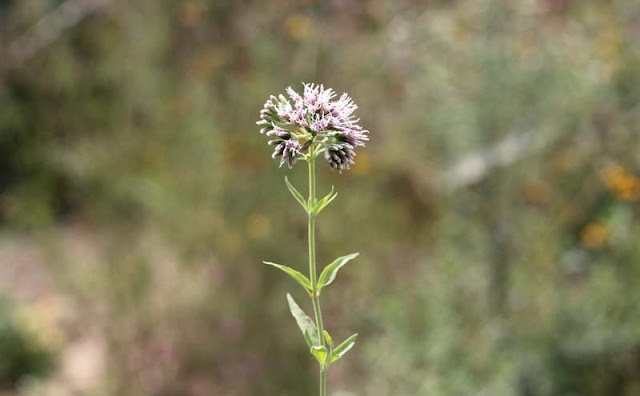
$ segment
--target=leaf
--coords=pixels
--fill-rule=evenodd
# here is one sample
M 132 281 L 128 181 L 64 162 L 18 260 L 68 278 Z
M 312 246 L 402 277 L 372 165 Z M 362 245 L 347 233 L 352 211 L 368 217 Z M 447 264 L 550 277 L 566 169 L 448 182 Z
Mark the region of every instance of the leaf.
M 318 214 L 336 198 L 338 194 L 334 192 L 334 186 L 332 186 L 331 192 L 328 194 L 318 202 L 314 209 L 315 214 Z
M 355 341 L 358 335 L 357 333 L 351 336 L 333 350 L 333 355 L 331 361 L 332 362 L 336 361 L 346 354 L 355 344 Z
M 285 182 L 289 190 L 293 196 L 298 202 L 305 210 L 305 211 L 309 212 L 309 208 L 304 198 L 300 192 L 289 182 L 287 177 L 285 175 Z
M 323 346 L 312 346 L 310 350 L 311 354 L 316 358 L 322 367 L 324 368 L 327 362 L 328 352 L 327 353 L 327 348 Z
M 290 311 L 297 323 L 309 347 L 314 347 L 318 339 L 318 335 L 317 330 L 315 324 L 304 312 L 296 303 L 293 299 L 291 295 L 287 293 L 287 298 L 289 305 Z M 310 343 L 309 337 L 312 341 Z
M 340 257 L 325 267 L 319 277 L 317 290 L 319 291 L 325 286 L 329 285 L 335 280 L 337 273 L 341 267 L 351 260 L 357 257 L 360 253 L 355 253 Z
M 325 330 L 323 331 L 324 337 L 325 339 L 331 350 L 334 346 L 334 343 L 328 332 Z
M 311 283 L 306 276 L 299 272 L 289 267 L 271 262 L 263 261 L 264 264 L 272 266 L 277 268 L 281 270 L 286 273 L 294 279 L 301 285 L 310 293 L 312 293 L 312 287 Z
M 308 331 L 305 330 L 304 333 L 304 337 L 306 342 L 310 347 L 315 344 L 316 341 L 315 340 L 311 338 L 311 336 Z

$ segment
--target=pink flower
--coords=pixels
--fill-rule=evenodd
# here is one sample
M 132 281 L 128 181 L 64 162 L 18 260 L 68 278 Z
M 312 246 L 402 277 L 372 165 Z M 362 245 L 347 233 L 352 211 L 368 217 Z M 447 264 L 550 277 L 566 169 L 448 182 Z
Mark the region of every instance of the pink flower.
M 304 155 L 307 148 L 314 144 L 322 147 L 324 151 L 324 157 L 328 162 L 330 167 L 339 171 L 349 168 L 354 161 L 356 147 L 365 145 L 369 131 L 362 128 L 353 114 L 358 107 L 345 92 L 336 100 L 336 93 L 332 88 L 325 89 L 323 85 L 303 83 L 304 89 L 301 96 L 290 87 L 286 89 L 289 99 L 282 95 L 269 97 L 260 114 L 260 120 L 256 123 L 262 126 L 261 132 L 275 138 L 268 143 L 276 146 L 272 157 L 281 157 L 281 165 L 288 161 L 289 167 L 293 166 L 299 156 Z

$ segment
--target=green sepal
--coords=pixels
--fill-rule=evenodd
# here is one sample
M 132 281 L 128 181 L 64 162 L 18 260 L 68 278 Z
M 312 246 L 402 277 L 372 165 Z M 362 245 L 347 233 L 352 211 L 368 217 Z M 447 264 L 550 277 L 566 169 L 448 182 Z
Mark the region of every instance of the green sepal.
M 315 357 L 323 369 L 325 368 L 328 362 L 328 352 L 326 347 L 322 346 L 312 346 L 310 349 L 311 354 Z
M 317 290 L 320 291 L 324 287 L 330 284 L 335 280 L 337 273 L 341 267 L 351 260 L 357 257 L 360 253 L 355 253 L 340 257 L 334 261 L 330 264 L 326 266 L 320 275 L 317 282 Z
M 312 287 L 311 283 L 307 277 L 298 271 L 286 266 L 270 262 L 263 261 L 264 264 L 272 266 L 281 270 L 290 276 L 298 282 L 308 293 L 312 293 Z
M 302 309 L 298 306 L 289 293 L 287 293 L 287 298 L 291 314 L 292 314 L 298 325 L 309 347 L 314 347 L 318 338 L 318 334 L 315 323 L 306 315 Z
M 355 341 L 358 335 L 357 333 L 348 338 L 342 343 L 333 349 L 332 357 L 330 363 L 332 363 L 338 360 L 343 356 L 355 345 Z
M 285 182 L 289 190 L 292 195 L 300 205 L 304 208 L 307 213 L 309 212 L 309 207 L 305 201 L 305 200 L 301 193 L 291 184 L 286 176 L 285 177 Z
M 314 213 L 317 214 L 319 213 L 334 200 L 337 196 L 337 192 L 334 193 L 334 186 L 332 186 L 331 192 L 324 197 L 315 205 L 314 209 Z

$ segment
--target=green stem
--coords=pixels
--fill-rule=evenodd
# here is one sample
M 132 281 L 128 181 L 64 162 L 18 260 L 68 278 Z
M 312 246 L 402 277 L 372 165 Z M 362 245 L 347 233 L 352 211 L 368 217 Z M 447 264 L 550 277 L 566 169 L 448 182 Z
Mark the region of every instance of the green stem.
M 319 298 L 317 287 L 316 261 L 315 246 L 315 217 L 316 215 L 312 209 L 309 213 L 308 224 L 309 263 L 310 278 L 312 286 L 312 299 L 316 325 L 318 332 L 318 344 L 326 347 L 324 336 L 324 330 Z M 316 197 L 315 160 L 315 156 L 312 148 L 310 152 L 308 163 L 309 163 L 309 201 L 311 205 L 315 205 Z M 326 372 L 321 365 L 320 372 L 320 396 L 326 396 Z
M 321 369 L 320 374 L 320 396 L 326 396 L 327 378 L 327 371 Z

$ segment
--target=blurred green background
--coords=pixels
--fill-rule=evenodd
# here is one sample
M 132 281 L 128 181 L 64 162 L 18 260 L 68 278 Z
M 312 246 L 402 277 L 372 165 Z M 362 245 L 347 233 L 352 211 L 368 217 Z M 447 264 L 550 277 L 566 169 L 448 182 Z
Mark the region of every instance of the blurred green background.
M 339 175 L 320 164 L 320 194 L 335 184 L 339 197 L 319 218 L 318 251 L 321 264 L 356 250 L 362 253 L 323 297 L 326 324 L 337 339 L 359 332 L 356 349 L 331 368 L 329 382 L 335 396 L 362 395 L 640 395 L 640 3 L 636 0 L 365 0 L 288 1 L 0 0 L 0 394 L 13 396 L 104 395 L 140 396 L 315 395 L 317 370 L 288 311 L 284 295 L 288 290 L 304 302 L 294 281 L 259 263 L 267 259 L 306 269 L 306 217 L 284 187 L 285 174 L 303 190 L 307 179 L 304 165 L 280 170 L 255 122 L 265 99 L 303 81 L 321 83 L 353 96 L 371 140 L 350 172 Z

